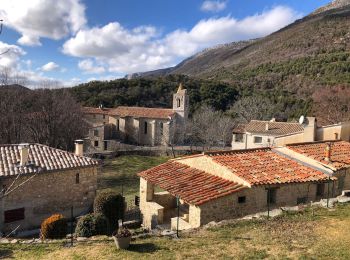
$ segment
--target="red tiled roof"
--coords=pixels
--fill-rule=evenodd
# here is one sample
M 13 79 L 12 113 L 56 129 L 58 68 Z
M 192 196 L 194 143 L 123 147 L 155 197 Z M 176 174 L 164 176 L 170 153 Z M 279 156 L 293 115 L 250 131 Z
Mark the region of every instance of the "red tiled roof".
M 141 177 L 167 191 L 174 196 L 178 196 L 187 203 L 196 205 L 200 205 L 214 199 L 225 196 L 238 191 L 244 188 L 244 186 L 207 173 L 174 161 L 171 161 L 137 174 Z
M 39 144 L 30 144 L 29 147 L 29 159 L 28 157 L 29 164 L 25 166 L 19 166 L 18 164 L 20 160 L 20 145 L 16 144 L 10 145 L 0 145 L 0 177 L 5 176 L 11 176 L 15 175 L 62 170 L 64 170 L 82 167 L 88 167 L 98 165 L 98 161 L 94 160 L 90 158 L 76 155 L 72 153 Z
M 324 160 L 325 156 L 325 149 L 328 142 L 319 142 L 299 144 L 293 144 L 286 146 L 290 149 L 294 151 L 307 156 L 313 159 L 322 163 L 330 165 L 337 169 L 347 168 L 350 167 L 350 143 L 345 141 L 330 141 L 331 147 L 331 160 L 332 161 L 328 162 Z
M 118 106 L 120 107 L 114 108 L 101 108 L 87 107 L 83 107 L 83 113 L 88 114 L 101 114 L 115 116 L 125 117 L 127 116 L 143 118 L 166 119 L 173 116 L 175 113 L 173 109 L 156 108 L 136 107 Z
M 269 147 L 264 149 L 259 149 L 224 152 L 217 152 L 207 153 L 215 162 L 230 169 L 236 175 L 245 180 L 252 185 L 278 184 L 281 183 L 295 183 L 326 180 L 329 177 L 325 174 L 312 168 L 305 166 L 293 160 L 287 158 L 274 152 Z
M 156 108 L 136 107 L 132 107 L 120 106 L 111 110 L 108 114 L 123 117 L 130 116 L 135 117 L 148 118 L 167 119 L 175 114 L 174 110 L 170 109 Z
M 236 125 L 233 130 L 233 133 L 245 133 L 245 128 L 247 124 L 240 123 Z
M 284 122 L 278 122 L 264 121 L 252 120 L 247 124 L 245 126 L 245 130 L 246 132 L 255 133 L 259 133 L 269 135 L 283 135 L 301 132 L 305 130 L 304 129 L 302 125 L 298 123 Z M 268 130 L 266 130 L 266 126 L 268 123 Z
M 101 114 L 108 115 L 108 113 L 113 109 L 111 108 L 103 108 L 87 107 L 83 107 L 82 109 L 83 113 L 88 114 Z

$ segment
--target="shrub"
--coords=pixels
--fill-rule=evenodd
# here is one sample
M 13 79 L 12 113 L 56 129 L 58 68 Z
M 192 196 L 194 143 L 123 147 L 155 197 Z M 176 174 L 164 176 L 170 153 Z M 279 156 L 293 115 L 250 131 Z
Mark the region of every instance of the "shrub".
M 108 220 L 104 215 L 100 214 L 87 214 L 89 215 L 82 216 L 78 221 L 75 231 L 76 236 L 81 237 L 89 237 L 97 235 L 108 235 L 109 231 L 108 222 Z
M 104 192 L 97 195 L 94 201 L 94 213 L 97 214 L 102 214 L 107 218 L 109 223 L 110 231 L 113 231 L 118 228 L 118 221 L 119 219 L 123 219 L 124 215 L 125 203 L 123 196 L 114 192 Z
M 113 234 L 112 235 L 118 238 L 129 237 L 133 236 L 132 235 L 128 229 L 124 227 L 121 230 L 113 232 Z
M 64 238 L 67 234 L 67 219 L 62 216 L 64 215 L 58 214 L 54 214 L 48 218 L 43 221 L 41 225 L 41 238 L 44 239 L 57 239 Z

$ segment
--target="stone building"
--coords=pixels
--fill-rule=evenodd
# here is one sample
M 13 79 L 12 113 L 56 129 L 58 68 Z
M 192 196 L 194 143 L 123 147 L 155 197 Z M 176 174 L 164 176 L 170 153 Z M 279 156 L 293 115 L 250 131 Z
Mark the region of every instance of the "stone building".
M 0 185 L 1 189 L 0 200 L 0 230 L 5 233 L 13 230 L 18 227 L 17 231 L 30 229 L 39 227 L 42 221 L 53 213 L 60 213 L 67 217 L 70 217 L 71 206 L 75 217 L 89 211 L 93 203 L 97 187 L 98 161 L 82 156 L 83 148 L 81 139 L 76 144 L 76 154 L 71 153 L 39 144 L 7 145 L 0 145 Z
M 118 141 L 124 143 L 147 146 L 154 146 L 174 144 L 182 144 L 186 130 L 186 124 L 188 119 L 189 107 L 189 99 L 186 88 L 185 90 L 181 83 L 173 98 L 173 109 L 137 107 L 132 107 L 120 106 L 116 108 L 108 108 L 98 107 L 100 108 L 84 107 L 85 120 L 94 128 L 99 127 L 99 131 L 89 133 L 88 141 L 92 147 L 102 150 L 108 150 Z M 109 135 L 107 139 L 103 134 L 107 131 L 102 128 L 108 128 L 110 132 L 114 132 L 112 136 Z M 111 126 L 114 130 L 110 130 Z
M 199 227 L 209 222 L 240 217 L 285 206 L 293 206 L 319 200 L 328 196 L 333 197 L 341 194 L 343 190 L 350 189 L 350 177 L 348 173 L 350 166 L 350 143 L 341 141 L 331 143 L 331 153 L 328 154 L 328 158 L 323 158 L 325 149 L 330 145 L 324 142 L 299 144 L 277 148 L 265 148 L 220 152 L 210 152 L 171 160 L 166 163 L 140 173 L 140 208 L 143 215 L 144 226 L 150 228 L 164 224 L 170 224 L 172 228 L 176 228 L 177 218 L 177 196 L 180 203 L 179 209 L 180 213 L 179 223 L 180 229 Z M 162 189 L 162 192 L 155 192 L 156 187 Z
M 317 121 L 315 117 L 308 117 L 306 118 L 301 118 L 300 123 L 288 122 L 277 122 L 273 119 L 269 121 L 252 120 L 246 124 L 240 124 L 233 129 L 232 149 L 234 150 L 278 146 L 282 146 L 294 143 L 319 141 L 332 140 L 341 140 L 350 141 L 350 122 L 345 122 L 337 124 L 325 126 L 317 126 Z

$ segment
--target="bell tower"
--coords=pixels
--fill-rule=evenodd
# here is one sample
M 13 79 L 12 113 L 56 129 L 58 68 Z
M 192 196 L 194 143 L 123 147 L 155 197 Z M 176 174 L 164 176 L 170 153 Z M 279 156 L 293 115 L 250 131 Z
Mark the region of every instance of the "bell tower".
M 184 122 L 186 122 L 188 118 L 189 108 L 189 97 L 187 93 L 187 91 L 183 86 L 181 82 L 176 93 L 174 93 L 173 98 L 173 109 Z
M 183 86 L 181 82 L 180 84 L 177 91 L 177 92 L 173 94 L 173 110 L 176 114 L 173 130 L 172 138 L 174 143 L 181 144 L 184 142 L 186 134 L 186 126 L 188 118 L 189 110 L 189 97 L 187 93 L 187 91 Z

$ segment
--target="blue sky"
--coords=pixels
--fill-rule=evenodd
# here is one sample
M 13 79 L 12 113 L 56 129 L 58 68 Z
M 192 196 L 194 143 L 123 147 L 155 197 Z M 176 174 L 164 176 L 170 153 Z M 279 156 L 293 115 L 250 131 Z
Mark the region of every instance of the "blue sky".
M 3 0 L 0 9 L 0 19 L 4 19 L 4 27 L 0 39 L 0 52 L 11 50 L 0 57 L 0 66 L 11 68 L 12 73 L 24 75 L 28 79 L 27 84 L 33 86 L 42 81 L 56 80 L 67 86 L 95 79 L 111 79 L 121 77 L 125 74 L 162 68 L 175 65 L 182 60 L 205 48 L 224 43 L 265 36 L 281 28 L 321 6 L 327 4 L 329 0 L 310 1 L 300 0 L 248 0 L 244 1 L 232 0 L 178 0 L 174 1 L 166 0 L 105 0 L 101 1 L 93 0 L 33 0 L 29 1 L 17 0 Z

